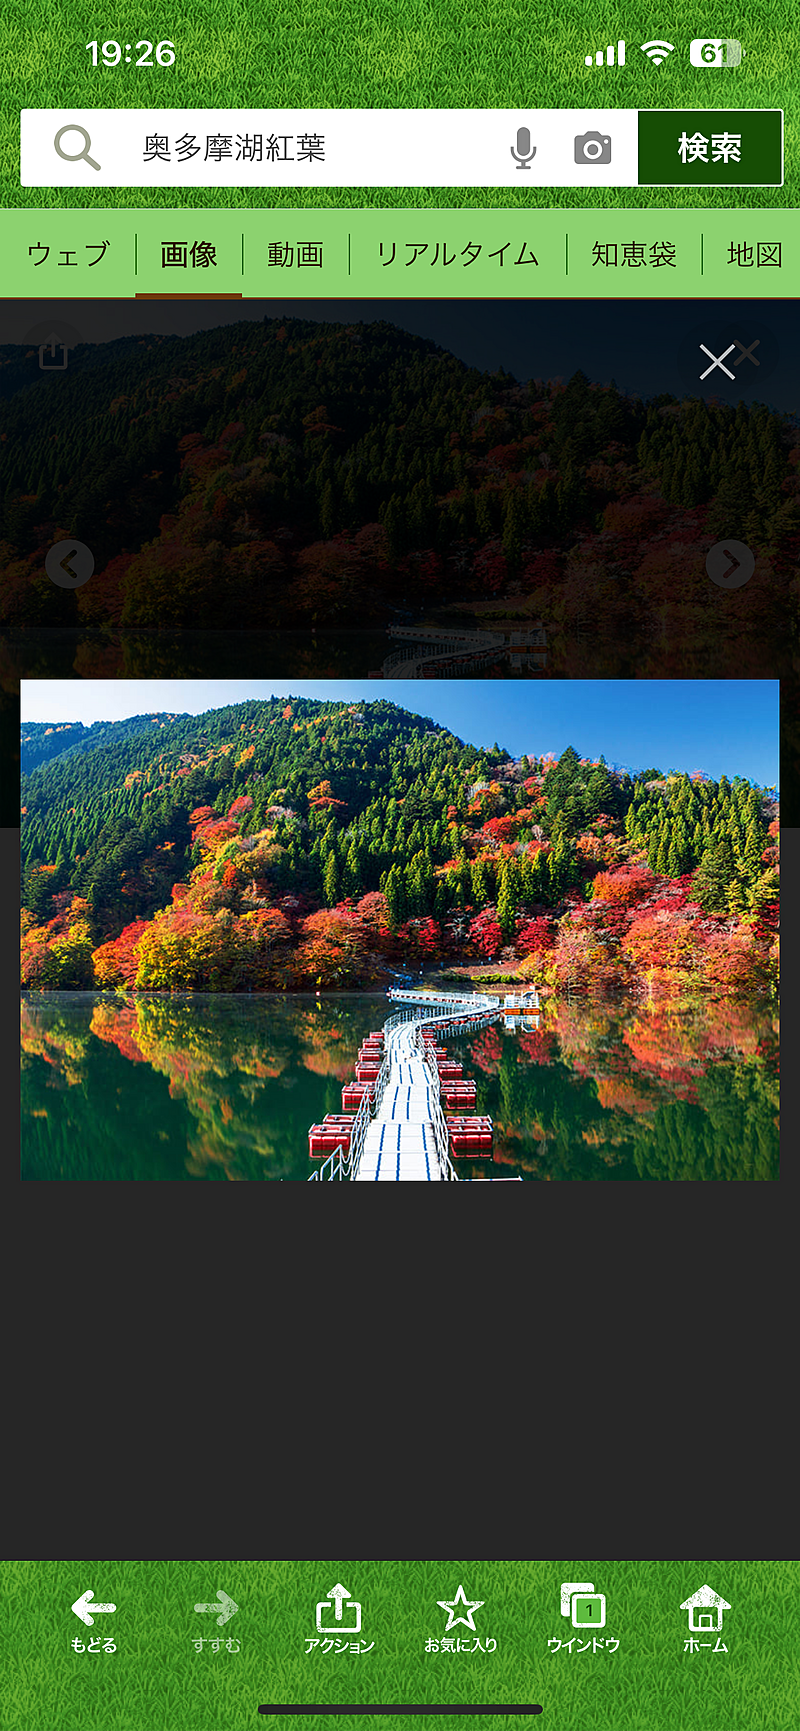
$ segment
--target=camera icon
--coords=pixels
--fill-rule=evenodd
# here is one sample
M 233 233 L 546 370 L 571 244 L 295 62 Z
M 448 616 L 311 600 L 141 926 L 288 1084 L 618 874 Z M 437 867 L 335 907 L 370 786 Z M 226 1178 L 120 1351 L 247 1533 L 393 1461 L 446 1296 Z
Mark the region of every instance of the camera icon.
M 607 135 L 602 135 L 597 131 L 590 131 L 583 135 L 576 136 L 574 140 L 574 159 L 577 164 L 599 165 L 611 163 L 611 138 Z

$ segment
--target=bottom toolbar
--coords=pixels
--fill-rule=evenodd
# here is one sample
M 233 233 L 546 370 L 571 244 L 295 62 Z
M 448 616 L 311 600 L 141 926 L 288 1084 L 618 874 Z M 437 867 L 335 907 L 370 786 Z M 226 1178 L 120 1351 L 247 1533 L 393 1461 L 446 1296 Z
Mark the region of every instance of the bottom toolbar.
M 798 1631 L 797 1563 L 714 1561 L 590 1561 L 578 1562 L 103 1562 L 0 1565 L 7 1659 L 0 1681 L 0 1713 L 4 1724 L 21 1723 L 14 1701 L 24 1666 L 26 1731 L 52 1731 L 54 1699 L 60 1731 L 88 1731 L 124 1722 L 127 1731 L 157 1731 L 172 1723 L 202 1731 L 254 1731 L 266 1720 L 321 1723 L 331 1717 L 377 1719 L 398 1731 L 409 1717 L 540 1721 L 552 1731 L 616 1731 L 633 1726 L 658 1731 L 679 1723 L 683 1731 L 780 1731 L 798 1723 L 798 1693 L 793 1663 Z

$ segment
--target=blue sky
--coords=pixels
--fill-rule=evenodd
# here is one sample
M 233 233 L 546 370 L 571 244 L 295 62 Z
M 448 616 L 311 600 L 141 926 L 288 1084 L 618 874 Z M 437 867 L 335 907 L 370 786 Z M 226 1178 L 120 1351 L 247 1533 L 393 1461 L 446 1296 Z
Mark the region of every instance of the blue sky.
M 476 745 L 499 744 L 514 755 L 560 753 L 570 744 L 581 754 L 635 770 L 647 768 L 701 770 L 713 777 L 738 774 L 763 786 L 778 785 L 779 686 L 777 681 L 308 681 L 289 679 L 197 681 L 23 681 L 21 685 L 21 721 L 81 721 L 114 720 L 155 711 L 195 714 L 254 698 L 301 696 L 349 701 L 386 699 L 449 727 L 459 738 Z

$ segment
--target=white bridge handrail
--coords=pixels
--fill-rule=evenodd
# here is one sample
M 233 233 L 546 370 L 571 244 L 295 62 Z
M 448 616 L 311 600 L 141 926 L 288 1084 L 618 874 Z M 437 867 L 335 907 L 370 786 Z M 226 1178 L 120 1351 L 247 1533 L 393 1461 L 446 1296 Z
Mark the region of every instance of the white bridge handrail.
M 422 1018 L 417 1018 L 419 1024 L 414 1033 L 414 1044 L 422 1057 L 430 1079 L 430 1087 L 433 1103 L 431 1115 L 438 1159 L 444 1180 L 459 1181 L 449 1153 L 449 1132 L 441 1104 L 441 1082 L 438 1067 L 435 1058 L 426 1046 L 422 1036 Z
M 434 1011 L 439 1007 L 456 1009 L 460 1008 L 486 1010 L 499 1008 L 502 1002 L 501 998 L 492 994 L 476 993 L 449 993 L 412 988 L 392 987 L 387 990 L 387 997 L 393 1001 L 400 1001 L 422 1007 L 430 1007 Z
M 348 1149 L 340 1144 L 307 1181 L 356 1179 L 367 1130 L 380 1108 L 389 1078 L 391 1063 L 391 1032 L 410 1020 L 417 1023 L 412 1042 L 422 1058 L 429 1077 L 431 1097 L 431 1119 L 441 1177 L 447 1181 L 459 1181 L 449 1150 L 449 1132 L 441 1103 L 441 1086 L 438 1066 L 422 1037 L 422 1029 L 431 1022 L 441 1027 L 442 1034 L 471 1031 L 502 1015 L 502 1000 L 492 995 L 477 993 L 439 993 L 389 988 L 387 998 L 413 1006 L 396 1011 L 384 1021 L 385 1044 L 384 1055 L 375 1085 L 373 1098 L 369 1090 L 365 1091 L 354 1119 Z
M 348 1150 L 341 1144 L 332 1152 L 319 1168 L 311 1174 L 308 1181 L 352 1179 L 361 1152 L 367 1128 L 372 1119 L 370 1096 L 369 1091 L 365 1091 L 354 1118 Z

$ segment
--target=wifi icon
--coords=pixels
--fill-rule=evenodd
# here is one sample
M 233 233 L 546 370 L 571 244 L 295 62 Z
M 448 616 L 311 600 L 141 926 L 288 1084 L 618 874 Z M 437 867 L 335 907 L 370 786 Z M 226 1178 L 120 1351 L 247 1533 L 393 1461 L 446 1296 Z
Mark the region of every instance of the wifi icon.
M 662 63 L 670 53 L 675 51 L 674 46 L 665 40 L 654 40 L 640 46 L 642 50 L 655 65 Z

